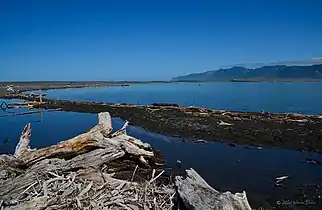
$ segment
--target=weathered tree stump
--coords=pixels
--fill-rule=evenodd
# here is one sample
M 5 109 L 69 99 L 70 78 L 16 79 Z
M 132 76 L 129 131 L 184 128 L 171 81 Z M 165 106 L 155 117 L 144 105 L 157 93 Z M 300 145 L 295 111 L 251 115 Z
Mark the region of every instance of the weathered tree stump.
M 185 179 L 181 177 L 177 176 L 175 184 L 177 185 L 179 195 L 183 202 L 186 208 L 193 210 L 252 210 L 248 202 L 245 192 L 241 193 L 232 194 L 231 192 L 226 192 L 222 193 L 217 191 L 207 184 L 205 180 L 195 171 L 192 169 L 188 169 L 190 170 L 186 170 L 187 176 Z

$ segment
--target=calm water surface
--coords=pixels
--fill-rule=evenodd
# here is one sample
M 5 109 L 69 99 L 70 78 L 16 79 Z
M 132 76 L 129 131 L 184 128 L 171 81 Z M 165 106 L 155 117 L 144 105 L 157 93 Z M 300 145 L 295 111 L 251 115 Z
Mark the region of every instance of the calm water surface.
M 322 159 L 322 155 L 315 153 L 303 153 L 296 151 L 281 149 L 270 149 L 252 150 L 241 147 L 231 147 L 225 143 L 211 142 L 207 144 L 200 144 L 182 143 L 180 139 L 150 132 L 135 126 L 129 126 L 128 133 L 133 136 L 151 144 L 155 148 L 163 152 L 167 167 L 174 168 L 179 171 L 185 168 L 194 168 L 204 177 L 206 181 L 214 187 L 221 190 L 230 190 L 234 192 L 245 190 L 252 204 L 256 199 L 260 203 L 268 202 L 273 205 L 278 198 L 291 198 L 296 192 L 294 188 L 298 186 L 322 184 L 322 167 L 318 165 L 311 165 L 306 162 L 306 158 Z M 322 84 L 316 83 L 209 83 L 200 85 L 196 84 L 169 84 L 135 85 L 128 87 L 89 88 L 81 89 L 57 90 L 48 91 L 48 96 L 53 98 L 113 102 L 121 102 L 147 104 L 158 102 L 175 103 L 213 108 L 249 111 L 258 111 L 262 109 L 269 111 L 283 112 L 322 113 L 322 101 L 321 93 Z M 31 148 L 38 148 L 48 146 L 67 139 L 86 131 L 97 123 L 97 115 L 71 112 L 43 112 L 43 122 L 38 122 L 41 118 L 39 114 L 0 118 L 0 153 L 12 153 L 19 139 L 20 134 L 25 124 L 31 121 L 32 125 L 32 133 Z M 274 187 L 274 178 L 285 175 L 289 176 L 284 187 Z M 124 123 L 120 118 L 113 118 L 113 129 L 119 129 Z M 181 169 L 176 168 L 176 160 L 182 161 Z M 0 111 L 0 115 L 8 114 Z M 22 109 L 14 112 L 26 111 Z M 7 139 L 6 144 L 2 139 Z
M 278 188 L 274 187 L 274 181 L 276 177 L 287 175 L 291 178 L 285 181 L 286 186 L 303 186 L 308 183 L 315 184 L 322 184 L 322 167 L 319 165 L 313 165 L 306 163 L 306 158 L 313 158 L 322 159 L 322 155 L 314 153 L 303 153 L 295 151 L 280 149 L 272 149 L 252 150 L 236 147 L 231 147 L 225 143 L 211 142 L 207 144 L 199 144 L 183 143 L 177 138 L 166 136 L 159 134 L 148 132 L 142 128 L 134 126 L 129 126 L 128 133 L 133 136 L 151 144 L 155 148 L 163 152 L 166 163 L 165 167 L 169 167 L 178 170 L 191 167 L 198 171 L 205 179 L 210 184 L 214 187 L 221 190 L 230 190 L 234 192 L 239 191 L 246 190 L 250 200 L 257 200 L 261 203 L 265 202 L 274 203 L 276 198 L 283 198 L 292 197 L 295 192 L 286 188 Z M 12 153 L 18 141 L 21 131 L 26 123 L 31 122 L 32 126 L 32 131 L 31 148 L 38 148 L 48 146 L 67 139 L 86 131 L 97 123 L 97 116 L 94 114 L 90 114 L 67 112 L 45 112 L 43 116 L 43 122 L 39 122 L 40 118 L 40 114 L 0 118 L 0 138 L 9 137 L 8 143 L 0 142 L 0 153 Z M 114 129 L 120 128 L 124 122 L 118 118 L 113 118 L 113 125 Z M 181 169 L 176 169 L 176 160 L 182 161 L 182 165 Z
M 217 109 L 235 110 L 244 111 L 259 111 L 264 110 L 270 112 L 292 112 L 308 114 L 322 114 L 322 83 L 304 82 L 284 82 L 273 83 L 267 82 L 243 82 L 239 83 L 227 82 L 217 82 L 215 83 L 201 83 L 200 85 L 196 83 L 182 83 L 160 84 L 145 84 L 133 85 L 126 87 L 117 87 L 89 88 L 80 89 L 48 90 L 48 97 L 61 99 L 84 100 L 102 102 L 109 102 L 139 104 L 166 103 L 175 103 L 188 106 L 196 106 Z

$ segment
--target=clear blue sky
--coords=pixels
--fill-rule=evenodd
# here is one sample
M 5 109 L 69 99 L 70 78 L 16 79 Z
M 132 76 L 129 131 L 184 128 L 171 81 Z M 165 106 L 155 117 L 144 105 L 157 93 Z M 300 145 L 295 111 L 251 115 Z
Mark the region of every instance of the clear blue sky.
M 129 0 L 112 1 L 80 0 L 0 0 L 0 80 L 134 80 L 169 79 L 175 76 L 218 68 L 224 66 L 242 63 L 266 63 L 293 60 L 303 60 L 322 56 L 322 0 L 256 0 L 252 1 L 242 0 L 183 1 L 167 0 L 156 1 L 152 0 L 139 1 Z

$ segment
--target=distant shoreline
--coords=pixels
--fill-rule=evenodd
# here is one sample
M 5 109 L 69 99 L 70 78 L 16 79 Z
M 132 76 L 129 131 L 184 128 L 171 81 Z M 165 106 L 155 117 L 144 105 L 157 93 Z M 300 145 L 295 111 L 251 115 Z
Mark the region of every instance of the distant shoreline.
M 235 78 L 237 79 L 227 79 L 205 80 L 189 80 L 167 81 L 12 81 L 0 82 L 0 97 L 10 93 L 6 87 L 9 86 L 13 86 L 16 92 L 20 92 L 36 90 L 64 89 L 71 88 L 99 87 L 116 86 L 126 86 L 138 84 L 155 84 L 178 83 L 199 83 L 222 82 L 322 82 L 322 79 L 273 79 L 263 78 L 245 79 L 241 79 Z
M 235 78 L 233 79 L 221 79 L 203 80 L 175 80 L 170 82 L 174 83 L 178 82 L 195 83 L 199 83 L 218 82 L 322 82 L 322 79 L 304 79 L 306 78 L 300 79 L 296 78 L 292 79 L 293 78 L 288 79 L 278 78 L 248 78 L 250 79 L 244 78 L 246 79 L 240 78 Z
M 127 86 L 135 84 L 140 84 L 163 83 L 170 83 L 166 81 L 152 81 L 142 82 L 130 81 L 132 82 L 124 81 L 18 81 L 20 82 L 14 81 L 8 81 L 6 82 L 0 82 L 0 97 L 2 97 L 7 94 L 11 93 L 11 92 L 7 90 L 7 86 L 12 86 L 16 93 L 19 93 L 27 91 L 40 90 L 61 89 L 74 88 L 97 87 L 118 86 Z

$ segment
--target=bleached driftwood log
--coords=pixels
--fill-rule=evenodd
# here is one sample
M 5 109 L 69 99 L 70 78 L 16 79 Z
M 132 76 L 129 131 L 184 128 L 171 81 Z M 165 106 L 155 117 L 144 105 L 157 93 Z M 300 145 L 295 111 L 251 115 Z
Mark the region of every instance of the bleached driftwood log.
M 77 180 L 83 180 L 92 181 L 95 189 L 99 186 L 105 183 L 123 184 L 124 181 L 115 179 L 103 171 L 102 167 L 112 161 L 121 158 L 132 158 L 145 164 L 149 164 L 149 160 L 154 158 L 154 154 L 150 145 L 132 137 L 126 134 L 126 129 L 127 123 L 118 131 L 111 135 L 112 127 L 110 114 L 106 112 L 98 114 L 98 124 L 87 132 L 70 139 L 49 147 L 38 149 L 30 149 L 31 128 L 30 124 L 26 124 L 16 148 L 14 155 L 0 155 L 0 210 L 2 205 L 12 208 L 23 209 L 43 209 L 53 205 L 60 204 L 65 197 L 61 197 L 57 200 L 59 184 L 56 182 L 67 180 L 67 178 L 62 178 L 64 174 L 77 173 Z M 58 191 L 54 194 L 47 189 L 49 189 Z M 51 174 L 56 174 L 54 178 L 50 178 Z M 81 205 L 82 201 L 77 201 L 76 203 Z M 74 190 L 65 188 L 64 190 Z
M 231 192 L 226 192 L 222 193 L 217 191 L 207 184 L 205 180 L 193 169 L 188 169 L 190 170 L 186 170 L 187 176 L 185 179 L 177 175 L 175 183 L 178 189 L 179 196 L 181 197 L 186 208 L 193 210 L 252 210 L 248 202 L 245 192 L 241 193 L 232 194 Z
M 99 113 L 98 118 L 98 124 L 87 132 L 68 140 L 64 141 L 52 146 L 35 150 L 31 150 L 29 147 L 31 132 L 30 124 L 26 125 L 22 134 L 19 142 L 16 149 L 14 156 L 28 165 L 29 164 L 37 162 L 43 159 L 57 157 L 63 158 L 68 156 L 81 154 L 94 149 L 99 148 L 107 148 L 112 147 L 120 151 L 125 151 L 128 153 L 138 157 L 138 159 L 153 157 L 153 152 L 147 150 L 151 150 L 151 145 L 144 143 L 139 140 L 129 136 L 124 132 L 120 132 L 119 131 L 120 135 L 115 135 L 111 138 L 108 138 L 112 131 L 111 117 L 109 113 L 105 112 L 106 113 Z
M 20 140 L 16 147 L 15 151 L 14 156 L 19 159 L 24 153 L 30 150 L 29 145 L 30 144 L 31 130 L 30 123 L 28 123 L 24 128 L 20 138 Z

